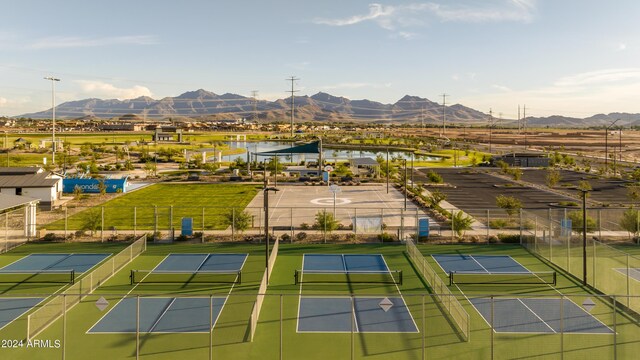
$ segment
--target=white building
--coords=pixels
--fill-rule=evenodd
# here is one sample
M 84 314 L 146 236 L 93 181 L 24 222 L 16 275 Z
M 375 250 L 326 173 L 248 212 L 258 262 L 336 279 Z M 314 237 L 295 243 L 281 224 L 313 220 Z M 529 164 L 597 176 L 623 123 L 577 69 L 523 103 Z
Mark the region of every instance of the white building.
M 15 195 L 38 199 L 40 207 L 45 210 L 50 210 L 60 198 L 62 194 L 62 177 L 50 174 L 39 167 L 0 167 L 0 194 Z

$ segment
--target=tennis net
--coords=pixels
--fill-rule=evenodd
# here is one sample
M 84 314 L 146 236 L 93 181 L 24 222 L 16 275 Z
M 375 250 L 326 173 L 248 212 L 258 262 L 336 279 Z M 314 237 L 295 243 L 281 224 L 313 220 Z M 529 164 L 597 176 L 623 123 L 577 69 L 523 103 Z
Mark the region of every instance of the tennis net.
M 460 284 L 476 284 L 499 285 L 528 285 L 526 284 L 537 285 L 543 284 L 546 285 L 556 285 L 557 274 L 554 270 L 549 272 L 506 272 L 492 273 L 470 272 L 449 272 L 449 285 Z
M 403 279 L 403 275 L 402 270 L 374 271 L 337 271 L 333 272 L 329 271 L 295 270 L 294 278 L 295 280 L 295 284 L 306 283 L 385 283 L 402 285 Z
M 242 275 L 240 271 L 199 271 L 195 272 L 189 271 L 175 271 L 141 270 L 131 270 L 130 276 L 131 284 L 150 283 L 154 284 L 189 283 L 228 283 L 241 284 Z
M 75 274 L 74 270 L 52 270 L 24 271 L 18 271 L 4 270 L 0 272 L 0 283 L 58 283 L 73 284 L 75 281 Z

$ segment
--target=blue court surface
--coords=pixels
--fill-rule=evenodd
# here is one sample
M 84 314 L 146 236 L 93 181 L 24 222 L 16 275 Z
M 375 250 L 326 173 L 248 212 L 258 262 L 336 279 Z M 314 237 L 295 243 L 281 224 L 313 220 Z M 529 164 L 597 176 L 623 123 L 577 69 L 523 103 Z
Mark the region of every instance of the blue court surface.
M 615 270 L 626 276 L 628 275 L 630 278 L 636 280 L 636 281 L 640 281 L 640 268 L 629 268 L 627 274 L 627 268 L 616 268 Z
M 222 272 L 229 271 L 241 271 L 248 254 L 169 254 L 153 271 L 163 272 L 164 271 L 192 272 L 205 271 L 213 272 L 218 271 Z
M 8 272 L 27 271 L 40 271 L 44 270 L 69 271 L 73 270 L 76 273 L 82 273 L 87 271 L 111 255 L 112 254 L 30 254 L 0 269 L 0 272 L 4 271 Z
M 310 272 L 316 271 L 321 272 L 336 272 L 340 273 L 345 272 L 388 272 L 389 270 L 385 261 L 382 255 L 376 254 L 370 255 L 366 254 L 304 254 L 303 259 L 303 272 Z
M 509 256 L 499 255 L 471 255 L 448 254 L 444 255 L 431 255 L 446 273 L 459 272 L 490 273 L 531 273 L 526 268 Z
M 557 333 L 594 334 L 613 334 L 612 330 L 572 301 L 565 299 L 521 298 L 493 298 L 493 327 L 495 332 L 504 333 Z M 488 324 L 491 324 L 491 317 L 492 307 L 490 298 L 471 298 L 471 302 Z M 562 310 L 560 304 L 562 300 Z
M 217 320 L 226 301 L 226 297 L 184 297 L 179 298 L 165 297 L 155 297 L 153 298 L 140 298 L 139 331 L 146 333 L 208 333 Z M 137 297 L 128 297 L 118 303 L 87 332 L 90 333 L 136 333 Z
M 418 332 L 417 327 L 402 297 L 387 297 L 391 304 L 386 312 L 380 304 L 386 298 L 380 297 L 353 297 L 353 305 L 351 297 L 322 297 L 304 296 L 300 298 L 297 329 L 298 332 L 344 332 L 377 333 L 399 333 Z
M 13 321 L 25 313 L 42 301 L 45 298 L 37 298 L 30 297 L 26 298 L 0 298 L 0 330 L 6 326 Z

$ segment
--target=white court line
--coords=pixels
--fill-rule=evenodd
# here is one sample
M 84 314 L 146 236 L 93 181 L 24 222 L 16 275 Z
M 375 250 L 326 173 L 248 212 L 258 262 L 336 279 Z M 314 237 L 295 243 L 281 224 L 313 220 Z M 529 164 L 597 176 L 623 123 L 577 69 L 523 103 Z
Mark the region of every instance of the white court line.
M 153 332 L 154 327 L 155 328 L 162 318 L 167 312 L 171 306 L 176 300 L 175 296 L 165 308 L 164 310 L 157 319 L 152 325 L 148 332 L 150 333 Z
M 398 292 L 403 303 L 405 308 L 406 308 L 418 333 L 420 332 L 419 328 L 416 323 L 415 320 L 412 315 L 400 290 L 396 282 L 394 280 L 394 283 L 395 287 Z M 386 268 L 388 273 L 391 274 L 390 270 L 383 255 L 378 255 L 381 256 Z
M 553 331 L 553 333 L 558 333 L 545 321 L 534 311 L 521 300 L 523 299 L 517 298 L 518 301 L 524 306 L 537 318 L 544 323 L 547 327 Z
M 42 297 L 40 301 L 28 309 L 21 313 L 12 320 L 7 323 L 3 326 L 0 326 L 0 330 L 1 330 L 12 323 L 25 314 L 41 304 L 48 297 Z M 34 298 L 39 299 L 39 297 L 32 297 L 26 296 L 28 297 L 23 297 L 17 296 L 19 297 L 1 298 L 0 299 L 0 300 L 7 299 L 14 299 L 18 298 L 21 299 L 30 298 Z
M 85 334 L 94 334 L 90 331 L 99 323 L 113 310 L 117 307 L 119 303 L 123 301 L 135 288 L 142 283 L 143 280 L 151 273 L 172 254 L 167 254 L 148 274 L 143 277 L 140 282 L 132 287 L 119 301 L 100 318 L 90 329 L 85 332 Z M 98 334 L 102 334 L 100 333 L 95 333 Z
M 486 269 L 481 263 L 477 261 L 473 255 L 465 255 L 467 256 L 474 260 L 486 273 L 491 274 L 491 272 Z

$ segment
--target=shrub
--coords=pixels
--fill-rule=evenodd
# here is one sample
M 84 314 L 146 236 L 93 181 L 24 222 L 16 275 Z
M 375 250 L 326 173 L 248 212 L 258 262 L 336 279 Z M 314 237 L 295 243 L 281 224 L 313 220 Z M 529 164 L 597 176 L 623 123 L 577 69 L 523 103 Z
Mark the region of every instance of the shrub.
M 489 222 L 489 224 L 490 228 L 495 229 L 501 229 L 509 227 L 512 223 L 512 221 L 508 219 L 494 219 Z
M 472 229 L 473 218 L 461 211 L 456 211 L 451 220 L 452 224 L 452 228 L 455 232 L 458 237 L 463 237 L 466 231 Z
M 441 175 L 432 170 L 430 170 L 426 175 L 430 182 L 435 183 L 439 183 L 437 184 L 443 183 L 443 179 Z
M 300 226 L 301 229 L 304 230 L 309 230 L 310 228 L 309 224 L 305 223 L 301 223 Z
M 312 228 L 319 230 L 324 233 L 328 233 L 329 234 L 338 228 L 338 221 L 334 217 L 333 213 L 325 210 L 317 211 L 315 218 L 315 222 Z
M 90 231 L 92 236 L 94 235 L 97 230 L 101 227 L 102 220 L 102 216 L 101 209 L 95 208 L 85 212 L 82 217 L 81 230 Z
M 252 219 L 252 215 L 246 210 L 240 211 L 233 209 L 225 214 L 224 215 L 225 225 L 230 226 L 241 234 L 249 228 Z
M 394 240 L 393 236 L 385 232 L 383 232 L 377 236 L 378 240 L 382 242 L 393 242 Z
M 356 240 L 356 234 L 354 233 L 349 233 L 345 235 L 345 240 L 349 242 L 355 242 Z
M 285 233 L 280 236 L 280 241 L 283 242 L 290 242 L 291 240 L 292 239 L 290 234 L 286 233 Z
M 53 233 L 48 233 L 44 235 L 42 239 L 44 241 L 52 242 L 57 240 L 58 239 L 56 235 Z
M 561 180 L 561 176 L 559 171 L 555 169 L 549 169 L 546 174 L 545 179 L 547 186 L 551 187 L 552 188 L 556 186 L 560 181 Z
M 628 231 L 630 235 L 636 237 L 640 230 L 640 225 L 639 227 L 640 219 L 640 215 L 638 210 L 632 208 L 626 210 L 623 214 L 622 218 L 620 221 L 620 225 L 624 230 Z
M 572 221 L 572 230 L 582 235 L 583 225 L 583 211 L 573 211 L 568 213 L 567 217 Z M 596 220 L 588 216 L 586 218 L 586 228 L 587 232 L 592 232 L 597 230 Z
M 522 207 L 522 204 L 520 200 L 516 198 L 511 196 L 500 195 L 496 197 L 496 202 L 497 206 L 505 210 L 509 217 L 517 214 Z
M 306 239 L 307 237 L 307 233 L 305 232 L 299 232 L 295 234 L 295 237 L 297 241 L 302 241 Z
M 501 233 L 497 235 L 498 239 L 503 243 L 510 244 L 519 244 L 520 242 L 520 235 L 518 234 L 503 234 Z

